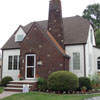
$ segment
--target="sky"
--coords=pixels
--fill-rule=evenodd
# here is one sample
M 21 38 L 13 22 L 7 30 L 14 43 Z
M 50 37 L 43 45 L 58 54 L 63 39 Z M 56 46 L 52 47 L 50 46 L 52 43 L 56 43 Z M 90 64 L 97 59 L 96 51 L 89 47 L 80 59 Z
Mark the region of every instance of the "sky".
M 4 45 L 11 36 L 15 31 L 18 27 L 19 25 L 23 25 L 23 26 L 31 22 L 42 20 L 47 20 L 48 18 L 49 2 L 51 0 L 0 0 L 0 48 Z M 82 16 L 82 13 L 83 11 L 87 6 L 88 5 L 95 3 L 100 3 L 100 0 L 61 0 L 62 4 L 62 16 L 65 17 L 69 17 L 78 15 Z

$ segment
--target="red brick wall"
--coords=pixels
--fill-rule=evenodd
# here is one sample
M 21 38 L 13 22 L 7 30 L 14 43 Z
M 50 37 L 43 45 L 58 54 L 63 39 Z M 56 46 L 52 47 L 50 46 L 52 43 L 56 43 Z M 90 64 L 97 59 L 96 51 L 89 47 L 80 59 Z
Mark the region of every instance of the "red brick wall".
M 52 0 L 51 2 L 50 0 L 49 7 L 49 11 L 48 26 L 48 30 L 57 41 L 63 48 L 64 46 L 64 32 L 63 27 L 62 14 L 61 1 L 59 0 Z
M 58 52 L 58 51 L 47 39 L 35 25 L 28 34 L 27 36 L 24 40 L 21 45 L 21 66 L 20 70 L 21 70 L 20 72 L 23 77 L 25 77 L 25 58 L 26 54 L 36 54 L 36 74 L 37 74 L 41 77 L 48 78 L 48 75 L 53 72 L 60 70 L 69 69 L 69 60 L 64 58 L 64 56 Z M 37 63 L 39 61 L 39 57 L 40 59 L 43 63 L 43 65 L 42 66 L 38 66 Z

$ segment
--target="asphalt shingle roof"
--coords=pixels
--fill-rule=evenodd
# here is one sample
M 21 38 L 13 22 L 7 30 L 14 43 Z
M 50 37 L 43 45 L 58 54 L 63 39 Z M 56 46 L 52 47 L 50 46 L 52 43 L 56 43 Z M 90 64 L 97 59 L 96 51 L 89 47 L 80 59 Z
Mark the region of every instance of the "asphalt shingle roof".
M 90 23 L 88 22 L 89 21 L 79 16 L 73 16 L 75 17 L 63 18 L 64 34 L 64 43 L 65 45 L 78 44 L 83 44 L 87 42 L 87 40 L 89 29 Z M 19 44 L 21 43 L 15 42 L 15 37 L 16 31 L 11 37 L 5 44 L 2 48 L 3 49 L 13 49 L 20 48 L 20 45 Z M 26 33 L 26 35 L 31 28 L 34 22 L 32 22 L 30 23 L 25 26 L 21 26 L 24 30 Z M 41 26 L 42 26 L 46 29 L 47 29 L 48 21 L 46 20 L 44 21 L 38 21 L 37 23 Z

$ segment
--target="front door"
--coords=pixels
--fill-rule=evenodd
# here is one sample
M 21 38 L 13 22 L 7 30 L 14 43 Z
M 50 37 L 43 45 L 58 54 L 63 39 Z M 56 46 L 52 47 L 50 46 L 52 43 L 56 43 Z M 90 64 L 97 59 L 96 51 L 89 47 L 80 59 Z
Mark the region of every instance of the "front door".
M 26 79 L 35 79 L 35 74 L 36 60 L 36 55 L 34 54 L 30 54 L 26 55 L 26 70 L 25 75 Z

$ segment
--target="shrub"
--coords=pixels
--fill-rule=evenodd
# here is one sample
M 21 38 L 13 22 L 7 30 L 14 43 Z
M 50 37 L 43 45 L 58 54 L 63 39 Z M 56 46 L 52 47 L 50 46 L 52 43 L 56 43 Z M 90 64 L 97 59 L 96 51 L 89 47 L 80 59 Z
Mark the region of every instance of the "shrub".
M 49 75 L 47 83 L 48 87 L 50 90 L 59 91 L 67 91 L 76 90 L 78 86 L 79 82 L 77 76 L 74 74 L 70 72 L 66 71 L 56 71 L 58 72 L 54 72 L 50 75 Z
M 9 82 L 9 81 L 13 81 L 12 77 L 8 76 L 7 76 L 2 79 L 1 84 L 2 86 L 6 86 Z
M 38 90 L 45 91 L 47 88 L 47 82 L 44 78 L 40 78 L 39 76 L 38 81 Z
M 85 77 L 80 77 L 79 80 L 79 89 L 83 88 L 81 87 L 86 87 L 88 91 L 89 90 L 91 89 L 91 80 L 89 78 Z
M 100 88 L 100 76 L 97 72 L 95 73 L 90 77 L 92 81 L 91 86 L 92 84 L 92 88 L 96 90 L 96 89 Z

